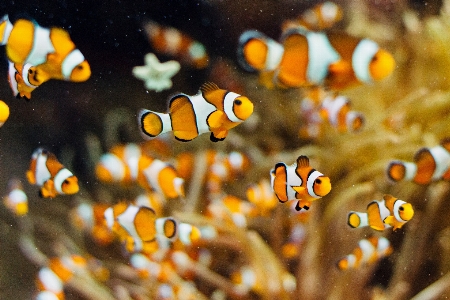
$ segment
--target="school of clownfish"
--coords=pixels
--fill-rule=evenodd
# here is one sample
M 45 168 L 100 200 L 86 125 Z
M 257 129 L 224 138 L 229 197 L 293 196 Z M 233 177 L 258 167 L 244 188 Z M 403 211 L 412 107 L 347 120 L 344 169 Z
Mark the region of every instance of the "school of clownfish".
M 245 229 L 250 219 L 258 216 L 267 217 L 279 203 L 289 203 L 295 223 L 291 228 L 290 239 L 283 246 L 283 256 L 288 259 L 297 256 L 304 232 L 302 223 L 308 222 L 308 211 L 313 202 L 327 196 L 332 188 L 332 179 L 315 169 L 305 154 L 293 159 L 294 163 L 276 162 L 266 178 L 247 187 L 247 201 L 224 192 L 224 186 L 230 184 L 251 167 L 251 159 L 244 153 L 207 150 L 201 158 L 190 152 L 184 152 L 167 161 L 159 159 L 152 149 L 152 141 L 170 131 L 177 141 L 188 142 L 207 132 L 212 142 L 223 141 L 231 130 L 252 116 L 255 103 L 247 97 L 221 88 L 212 82 L 205 82 L 196 95 L 178 94 L 169 99 L 168 112 L 164 113 L 143 109 L 138 112 L 137 124 L 143 137 L 151 141 L 116 145 L 101 157 L 95 168 L 96 177 L 101 183 L 126 189 L 138 185 L 143 192 L 131 201 L 121 201 L 113 205 L 83 202 L 73 209 L 70 215 L 74 226 L 89 235 L 98 246 L 106 246 L 119 240 L 133 268 L 141 279 L 154 278 L 159 284 L 154 296 L 161 299 L 186 299 L 198 292 L 187 267 L 193 259 L 208 268 L 213 258 L 207 249 L 196 245 L 196 251 L 189 247 L 204 239 L 212 239 L 221 233 L 212 226 L 195 226 L 164 215 L 165 206 L 185 197 L 185 187 L 192 178 L 197 159 L 204 160 L 207 168 L 204 181 L 206 206 L 204 212 L 206 218 L 222 221 Z M 355 132 L 362 129 L 364 118 L 362 113 L 351 110 L 350 100 L 338 92 L 349 87 L 384 79 L 394 71 L 395 62 L 391 54 L 371 40 L 357 38 L 342 32 L 326 31 L 342 18 L 342 10 L 334 3 L 326 2 L 307 11 L 297 19 L 286 21 L 282 27 L 283 32 L 278 42 L 255 30 L 246 31 L 240 36 L 237 54 L 239 63 L 245 70 L 260 73 L 260 83 L 268 88 L 304 88 L 306 95 L 299 108 L 305 122 L 299 132 L 302 137 L 319 138 L 327 122 L 339 132 Z M 88 62 L 70 39 L 69 34 L 61 28 L 44 28 L 32 21 L 19 19 L 13 25 L 6 14 L 0 21 L 0 45 L 4 45 L 9 63 L 8 80 L 14 96 L 30 99 L 32 90 L 51 79 L 85 82 L 91 74 Z M 74 254 L 50 259 L 48 266 L 41 268 L 37 276 L 35 299 L 64 299 L 64 285 L 75 273 L 88 272 L 101 281 L 108 281 L 110 271 L 92 258 Z M 414 162 L 392 160 L 387 167 L 387 177 L 394 182 L 406 180 L 419 184 L 450 178 L 450 143 L 446 139 L 437 147 L 420 149 L 414 157 Z M 39 196 L 45 198 L 76 194 L 80 189 L 77 177 L 61 163 L 54 154 L 42 147 L 32 153 L 30 166 L 26 173 L 28 183 L 39 186 Z M 386 193 L 382 199 L 369 202 L 365 212 L 349 211 L 347 224 L 352 228 L 368 227 L 376 231 L 399 230 L 414 217 L 413 205 Z M 143 26 L 156 53 L 169 56 L 196 68 L 206 68 L 209 58 L 204 46 L 175 29 L 150 21 Z M 352 253 L 335 261 L 340 270 L 362 267 L 376 262 L 394 251 L 388 239 L 375 234 L 359 241 Z M 28 198 L 19 179 L 11 179 L 8 193 L 3 199 L 4 205 L 17 216 L 27 216 Z M 248 266 L 244 266 L 229 276 L 236 285 L 258 292 L 258 274 Z M 9 115 L 9 107 L 2 101 L 0 105 L 0 125 L 6 122 Z M 285 272 L 286 289 L 295 289 L 291 273 Z

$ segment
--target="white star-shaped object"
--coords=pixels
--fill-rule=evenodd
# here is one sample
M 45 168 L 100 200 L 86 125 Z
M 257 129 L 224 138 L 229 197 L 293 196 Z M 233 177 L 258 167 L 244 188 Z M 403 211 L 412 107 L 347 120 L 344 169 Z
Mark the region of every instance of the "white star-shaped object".
M 180 66 L 179 62 L 173 60 L 161 63 L 156 56 L 152 53 L 145 54 L 145 66 L 137 66 L 133 68 L 132 72 L 135 77 L 144 81 L 145 87 L 149 90 L 153 90 L 159 92 L 168 89 L 172 87 L 172 83 L 171 78 L 180 70 Z

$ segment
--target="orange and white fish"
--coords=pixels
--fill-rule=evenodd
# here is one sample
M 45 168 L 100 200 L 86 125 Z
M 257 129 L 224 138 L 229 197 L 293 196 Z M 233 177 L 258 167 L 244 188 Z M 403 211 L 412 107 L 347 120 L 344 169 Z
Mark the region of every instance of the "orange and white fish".
M 284 31 L 290 28 L 294 28 L 300 26 L 302 26 L 310 30 L 318 31 L 330 28 L 335 24 L 341 20 L 343 16 L 343 12 L 341 7 L 335 3 L 328 1 L 326 1 L 315 6 L 305 11 L 294 20 L 289 20 L 284 22 L 282 26 L 282 30 Z
M 38 148 L 33 152 L 29 169 L 26 173 L 26 176 L 30 184 L 37 185 L 41 187 L 39 195 L 44 198 L 53 198 L 59 195 L 71 195 L 77 193 L 79 189 L 78 181 L 77 177 L 60 163 L 54 154 L 43 148 Z
M 300 255 L 302 246 L 305 240 L 306 234 L 306 228 L 304 224 L 300 223 L 295 223 L 292 227 L 290 232 L 288 241 L 282 246 L 281 251 L 284 258 L 288 259 L 292 259 L 296 258 Z
M 71 211 L 70 216 L 73 224 L 78 228 L 89 233 L 95 241 L 100 245 L 104 246 L 108 245 L 113 241 L 114 237 L 112 233 L 107 226 L 104 217 L 104 212 L 109 206 L 105 204 L 98 203 L 90 204 L 86 203 L 82 203 Z
M 17 98 L 24 98 L 28 100 L 31 99 L 31 92 L 35 90 L 42 83 L 36 80 L 36 67 L 28 63 L 24 65 L 14 63 L 9 60 L 8 81 L 14 96 Z
M 184 180 L 178 176 L 174 168 L 169 164 L 160 160 L 151 157 L 143 152 L 139 145 L 131 144 L 117 145 L 112 148 L 109 153 L 103 155 L 96 167 L 96 173 L 97 177 L 100 181 L 109 183 L 116 182 L 120 182 L 124 184 L 138 183 L 143 188 L 150 191 L 155 191 L 168 198 L 175 198 L 179 196 L 184 196 Z
M 248 71 L 256 71 L 261 72 L 261 81 L 265 86 L 270 88 L 274 86 L 285 88 L 293 88 L 322 85 L 333 90 L 339 90 L 362 83 L 370 83 L 383 79 L 392 73 L 395 67 L 395 61 L 391 54 L 377 45 L 374 41 L 367 39 L 360 39 L 344 33 L 329 33 L 308 31 L 302 26 L 289 29 L 283 33 L 280 43 L 257 31 L 252 30 L 244 32 L 240 37 L 238 51 L 238 60 L 243 68 Z
M 17 179 L 12 179 L 9 183 L 9 193 L 3 197 L 3 202 L 6 207 L 17 216 L 22 216 L 28 213 L 28 198 L 26 194 L 23 189 L 22 183 Z
M 37 288 L 40 292 L 37 295 L 36 299 L 40 299 L 45 300 L 47 299 L 64 300 L 65 296 L 63 288 L 63 282 L 49 267 L 44 267 L 39 270 L 36 280 L 36 284 Z
M 155 212 L 151 209 L 147 207 L 141 207 L 121 202 L 105 210 L 104 214 L 107 225 L 119 238 L 124 243 L 126 250 L 130 253 L 139 252 L 148 253 L 152 253 L 159 249 L 157 239 L 158 235 L 171 239 L 175 238 L 177 233 L 177 222 L 172 218 L 157 218 Z
M 2 127 L 9 117 L 10 111 L 9 106 L 4 102 L 0 100 L 0 127 Z
M 284 203 L 290 200 L 298 200 L 296 207 L 297 212 L 302 209 L 308 210 L 312 201 L 319 199 L 327 195 L 331 190 L 331 184 L 330 179 L 311 167 L 307 156 L 302 155 L 297 158 L 297 162 L 290 166 L 288 166 L 282 162 L 276 164 L 274 169 L 270 170 L 272 188 L 280 202 Z
M 358 247 L 353 250 L 352 254 L 350 254 L 341 259 L 337 262 L 337 266 L 340 270 L 353 269 L 357 268 L 363 265 L 367 265 L 372 264 L 384 257 L 388 256 L 393 253 L 393 249 L 390 244 L 389 240 L 383 237 L 372 236 L 366 239 L 361 239 L 358 243 Z
M 239 227 L 247 227 L 247 217 L 251 217 L 256 215 L 256 210 L 253 204 L 249 202 L 242 200 L 237 197 L 230 195 L 226 195 L 221 199 L 212 201 L 207 207 L 207 214 L 214 219 L 219 220 L 224 220 L 229 221 L 235 225 Z
M 138 120 L 141 131 L 145 136 L 154 137 L 172 130 L 176 139 L 184 142 L 189 141 L 204 133 L 211 132 L 210 140 L 214 142 L 225 140 L 229 130 L 235 127 L 247 119 L 253 112 L 253 104 L 247 97 L 228 91 L 221 89 L 214 83 L 206 83 L 201 86 L 200 91 L 197 95 L 191 96 L 184 94 L 180 94 L 173 96 L 170 100 L 169 109 L 169 113 L 159 113 L 144 109 L 139 112 Z
M 351 110 L 351 102 L 347 97 L 339 95 L 333 95 L 329 94 L 317 101 L 307 97 L 302 100 L 301 107 L 301 113 L 306 122 L 306 123 L 300 130 L 300 135 L 307 138 L 317 138 L 322 134 L 323 128 L 323 122 L 326 121 L 340 133 L 347 132 L 357 132 L 361 130 L 365 121 L 364 115 L 358 111 Z
M 38 82 L 42 83 L 51 79 L 66 80 L 76 82 L 86 81 L 90 77 L 91 73 L 90 67 L 80 50 L 77 49 L 66 30 L 57 27 L 45 28 L 30 20 L 20 19 L 13 24 L 9 21 L 8 15 L 5 15 L 0 21 L 0 45 L 5 45 L 8 59 L 14 63 L 24 65 L 28 63 L 36 67 L 36 78 Z
M 375 230 L 382 231 L 393 226 L 394 231 L 400 228 L 413 217 L 414 213 L 412 205 L 391 195 L 387 194 L 383 196 L 383 200 L 379 201 L 375 200 L 369 203 L 367 207 L 367 213 L 351 211 L 348 215 L 348 225 L 353 228 L 356 228 L 368 226 Z
M 414 162 L 408 162 L 396 160 L 390 162 L 387 168 L 387 173 L 389 178 L 394 181 L 408 180 L 420 184 L 427 184 L 433 181 L 442 179 L 446 180 L 450 180 L 450 139 L 446 139 L 441 142 L 441 145 L 430 148 L 422 148 L 414 155 Z
M 273 209 L 274 209 L 278 202 L 277 197 L 274 192 L 269 181 L 266 179 L 260 180 L 260 182 L 250 185 L 246 191 L 247 199 L 256 206 L 258 213 L 263 216 L 268 216 Z
M 157 53 L 173 57 L 183 63 L 198 69 L 203 69 L 207 67 L 209 63 L 209 57 L 204 45 L 182 32 L 175 28 L 163 26 L 153 21 L 146 21 L 143 26 L 149 40 L 152 46 Z

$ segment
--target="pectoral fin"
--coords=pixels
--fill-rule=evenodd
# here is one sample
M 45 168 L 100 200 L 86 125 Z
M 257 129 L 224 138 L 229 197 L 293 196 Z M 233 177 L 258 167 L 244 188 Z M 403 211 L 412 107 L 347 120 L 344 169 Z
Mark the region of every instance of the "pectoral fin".
M 207 119 L 207 123 L 210 128 L 218 128 L 222 126 L 225 118 L 227 117 L 223 111 L 215 111 L 209 115 Z
M 386 217 L 383 221 L 385 224 L 389 224 L 387 225 L 393 226 L 393 224 L 395 220 L 396 219 L 392 216 L 390 216 Z

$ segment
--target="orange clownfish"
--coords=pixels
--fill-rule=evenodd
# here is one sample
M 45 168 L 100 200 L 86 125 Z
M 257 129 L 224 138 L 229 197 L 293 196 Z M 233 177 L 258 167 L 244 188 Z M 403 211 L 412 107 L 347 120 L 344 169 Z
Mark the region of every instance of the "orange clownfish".
M 407 180 L 412 181 L 418 184 L 427 184 L 433 181 L 442 179 L 449 180 L 450 178 L 450 139 L 445 139 L 440 145 L 432 148 L 422 148 L 414 155 L 414 162 L 407 162 L 396 160 L 390 162 L 387 168 L 387 173 L 389 178 L 394 181 Z
M 14 96 L 17 98 L 21 98 L 23 97 L 28 100 L 31 98 L 31 92 L 35 90 L 41 83 L 37 80 L 36 75 L 36 67 L 28 63 L 23 65 L 14 63 L 9 60 L 8 80 L 9 84 Z
M 157 239 L 158 235 L 164 236 L 165 238 L 172 239 L 177 235 L 177 222 L 172 218 L 161 218 L 157 219 L 154 211 L 147 207 L 141 207 L 130 204 L 123 203 L 119 203 L 105 210 L 104 215 L 107 225 L 119 238 L 125 245 L 126 250 L 131 253 L 136 252 L 152 253 L 159 249 Z
M 85 231 L 89 232 L 96 243 L 105 246 L 110 244 L 113 240 L 113 235 L 107 226 L 104 217 L 104 212 L 109 206 L 105 204 L 98 203 L 90 204 L 86 203 L 82 203 L 71 211 L 70 216 L 73 224 L 78 228 Z
M 301 107 L 301 112 L 307 124 L 303 126 L 300 131 L 300 135 L 309 138 L 315 138 L 321 135 L 323 129 L 322 126 L 324 121 L 326 121 L 339 132 L 357 132 L 361 130 L 365 121 L 364 115 L 359 112 L 351 110 L 351 103 L 348 97 L 336 95 L 337 96 L 329 95 L 322 99 L 319 99 L 320 103 L 316 105 L 315 101 L 307 97 L 302 100 Z
M 229 130 L 246 120 L 253 112 L 253 104 L 247 97 L 228 91 L 221 89 L 214 83 L 206 83 L 201 86 L 200 91 L 197 95 L 191 96 L 184 94 L 180 94 L 173 96 L 170 100 L 169 109 L 169 113 L 159 113 L 144 109 L 139 112 L 138 120 L 142 133 L 149 137 L 154 137 L 172 130 L 176 139 L 184 142 L 189 141 L 204 133 L 211 132 L 210 140 L 214 142 L 225 140 Z
M 259 214 L 263 216 L 267 216 L 276 206 L 278 201 L 276 195 L 275 195 L 270 183 L 267 179 L 263 179 L 258 183 L 253 184 L 249 186 L 246 192 L 247 198 L 249 202 L 255 205 Z
M 247 217 L 256 216 L 256 210 L 253 204 L 249 202 L 242 200 L 237 197 L 231 195 L 227 195 L 219 200 L 212 201 L 207 208 L 207 214 L 211 216 L 213 219 L 220 220 L 228 220 L 235 225 L 239 227 L 247 227 Z
M 393 249 L 390 244 L 389 240 L 384 237 L 372 236 L 366 239 L 361 239 L 358 243 L 358 247 L 353 250 L 352 254 L 350 254 L 341 259 L 337 263 L 337 267 L 341 270 L 352 269 L 357 268 L 363 265 L 372 264 L 384 257 L 388 256 L 393 253 Z
M 28 198 L 26 194 L 23 189 L 22 183 L 16 179 L 12 179 L 9 183 L 9 193 L 3 197 L 3 202 L 6 207 L 17 216 L 22 216 L 28 213 Z
M 51 269 L 47 267 L 42 267 L 39 271 L 37 275 L 36 282 L 37 289 L 40 291 L 37 295 L 36 299 L 48 300 L 46 299 L 64 300 L 65 296 L 63 288 L 63 282 Z
M 147 21 L 143 26 L 145 31 L 152 46 L 157 53 L 173 57 L 185 64 L 199 69 L 203 69 L 207 67 L 209 63 L 209 57 L 203 44 L 193 39 L 187 35 L 172 27 L 165 27 L 153 21 Z
M 367 207 L 367 213 L 357 212 L 351 211 L 348 215 L 348 225 L 353 228 L 369 226 L 373 229 L 380 231 L 392 227 L 394 231 L 400 228 L 413 217 L 414 213 L 412 205 L 391 195 L 383 195 L 383 200 L 379 201 L 375 200 L 369 203 Z
M 8 105 L 4 102 L 0 100 L 0 127 L 2 127 L 9 117 L 10 113 L 10 110 Z
M 308 156 L 302 156 L 297 157 L 297 162 L 290 166 L 288 166 L 282 162 L 276 164 L 274 169 L 270 170 L 272 188 L 280 202 L 284 203 L 289 200 L 298 200 L 296 207 L 297 212 L 302 209 L 308 210 L 312 201 L 319 199 L 327 195 L 331 190 L 331 184 L 330 179 L 311 167 L 310 168 Z
M 303 27 L 290 28 L 282 34 L 281 43 L 277 42 L 257 31 L 252 30 L 244 32 L 239 38 L 238 59 L 242 67 L 248 71 L 261 71 L 261 81 L 268 88 L 275 86 L 286 88 L 296 88 L 300 87 L 322 85 L 333 90 L 340 90 L 360 83 L 369 83 L 383 79 L 392 73 L 395 67 L 395 61 L 390 53 L 382 49 L 372 40 L 353 37 L 345 33 L 329 33 L 308 31 Z
M 33 152 L 29 170 L 25 173 L 30 184 L 34 184 L 41 187 L 39 195 L 44 198 L 53 198 L 59 195 L 71 195 L 77 193 L 79 189 L 78 181 L 77 177 L 60 163 L 54 154 L 42 148 L 38 148 Z
M 142 187 L 150 191 L 155 191 L 168 198 L 175 198 L 179 196 L 184 196 L 184 180 L 178 176 L 174 168 L 169 164 L 160 160 L 155 159 L 144 153 L 139 145 L 131 144 L 120 145 L 114 146 L 109 153 L 103 155 L 96 167 L 96 174 L 98 179 L 103 182 L 120 182 L 126 184 L 130 184 L 136 182 Z
M 297 19 L 285 21 L 282 26 L 283 31 L 288 30 L 286 29 L 302 26 L 310 30 L 316 30 L 314 31 L 322 30 L 330 28 L 335 24 L 341 20 L 343 16 L 343 12 L 341 7 L 335 3 L 327 1 L 328 2 L 321 3 L 303 12 Z
M 35 78 L 40 84 L 51 79 L 66 80 L 76 82 L 82 82 L 90 78 L 91 72 L 90 67 L 80 50 L 77 49 L 66 30 L 54 27 L 50 28 L 45 28 L 30 20 L 20 19 L 13 24 L 9 21 L 8 15 L 5 15 L 0 21 L 0 45 L 5 45 L 8 59 L 14 63 L 24 65 L 28 63 L 36 67 L 36 73 Z

